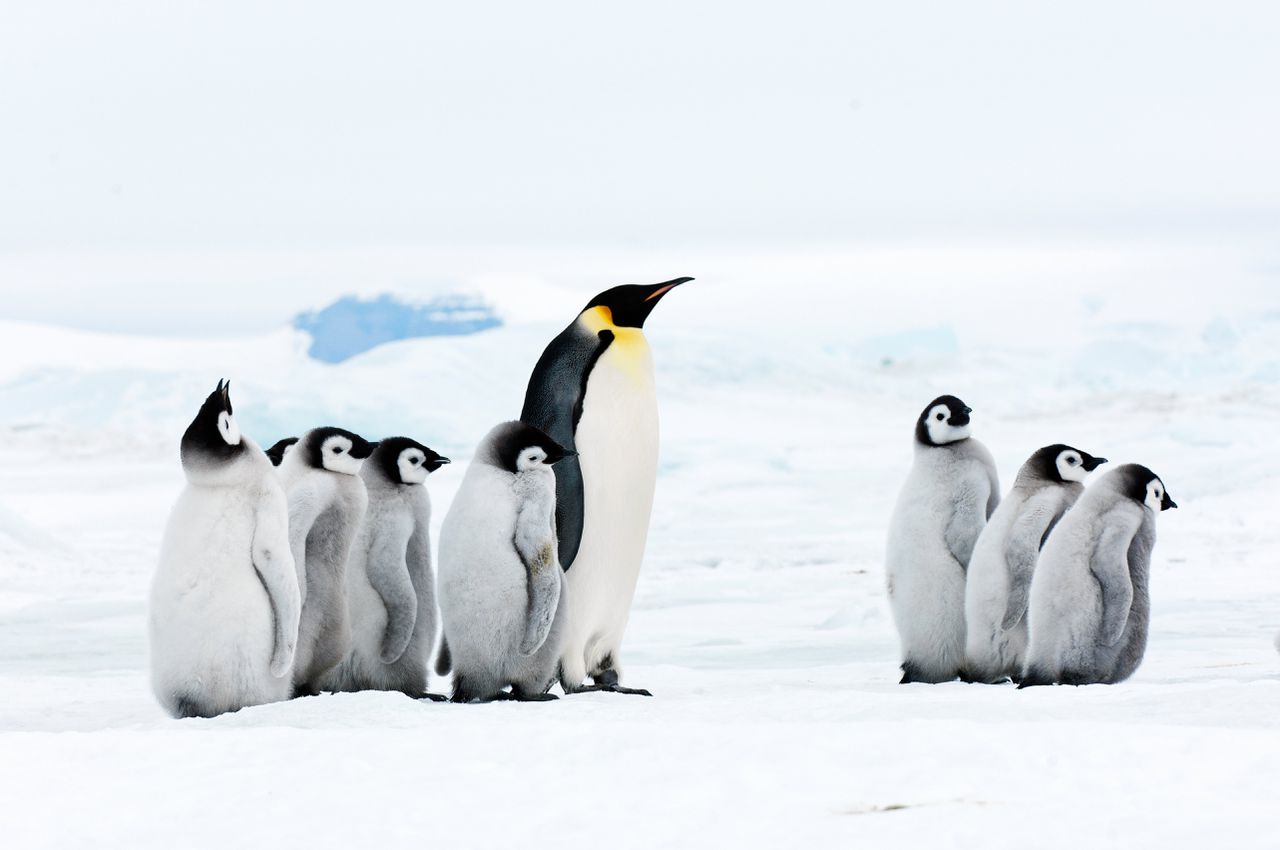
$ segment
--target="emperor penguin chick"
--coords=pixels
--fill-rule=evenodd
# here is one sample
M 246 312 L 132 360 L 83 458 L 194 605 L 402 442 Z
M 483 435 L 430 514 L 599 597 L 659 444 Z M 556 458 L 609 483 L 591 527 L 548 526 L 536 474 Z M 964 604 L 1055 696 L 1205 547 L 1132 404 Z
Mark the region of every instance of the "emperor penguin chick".
M 954 396 L 944 395 L 931 402 L 917 418 L 914 434 L 915 452 L 912 468 L 898 498 L 890 524 L 886 564 L 888 593 L 902 648 L 902 683 L 919 682 L 937 683 L 955 679 L 963 670 L 965 642 L 965 575 L 978 535 L 1000 500 L 995 464 L 987 448 L 971 437 L 970 408 Z
M 1081 494 L 1086 476 L 1107 460 L 1060 443 L 1039 449 L 1021 467 L 1010 492 L 1005 496 L 979 535 L 968 567 L 965 591 L 966 649 L 966 676 L 974 681 L 988 683 L 1020 678 L 1027 644 L 1026 612 L 1033 572 L 1042 547 L 1051 530 Z
M 239 432 L 229 395 L 229 384 L 221 381 L 185 432 L 181 442 L 181 462 L 188 482 L 168 519 L 150 595 L 149 620 L 152 687 L 161 705 L 174 717 L 209 717 L 248 706 L 288 699 L 299 622 L 300 594 L 288 539 L 286 497 L 263 450 Z
M 440 601 L 445 640 L 452 655 L 454 678 L 453 700 L 461 702 L 502 698 L 508 684 L 516 700 L 554 699 L 546 693 L 556 677 L 565 631 L 565 578 L 558 559 L 555 517 L 557 483 L 551 466 L 570 453 L 537 428 L 515 420 L 495 426 L 480 444 L 444 521 L 440 539 Z
M 417 699 L 427 690 L 428 658 L 435 642 L 438 619 L 429 537 L 430 503 L 424 483 L 429 475 L 450 460 L 406 436 L 381 440 L 359 472 L 368 493 L 368 507 L 346 567 L 346 591 L 352 631 L 352 647 L 344 660 L 321 678 L 321 689 L 337 691 L 382 690 L 400 691 Z
M 285 453 L 277 471 L 288 497 L 290 547 L 294 557 L 302 596 L 302 610 L 293 679 L 295 696 L 319 693 L 322 676 L 346 656 L 352 643 L 346 596 L 346 564 L 367 505 L 366 487 L 358 473 L 375 446 L 350 431 L 326 426 L 307 432 Z
M 1033 576 L 1028 613 L 1030 636 L 1022 687 L 1058 683 L 1067 684 L 1116 683 L 1129 677 L 1140 663 L 1145 652 L 1149 614 L 1148 580 L 1157 513 L 1176 507 L 1160 478 L 1143 465 L 1127 464 L 1111 470 L 1086 491 L 1048 537 Z

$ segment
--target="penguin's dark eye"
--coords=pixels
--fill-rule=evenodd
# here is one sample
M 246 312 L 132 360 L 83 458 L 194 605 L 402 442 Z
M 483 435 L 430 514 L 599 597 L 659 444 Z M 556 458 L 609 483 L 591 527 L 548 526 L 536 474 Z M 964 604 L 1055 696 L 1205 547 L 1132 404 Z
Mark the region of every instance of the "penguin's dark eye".
M 1076 465 L 1077 461 L 1075 457 L 1069 457 L 1067 460 L 1068 465 L 1072 465 L 1072 466 Z
M 335 447 L 332 449 L 332 453 L 336 454 L 340 454 L 343 450 L 339 447 Z
M 945 418 L 943 413 L 939 413 L 935 416 L 938 421 L 942 421 Z
M 417 458 L 411 458 L 410 461 L 411 465 L 418 465 L 419 461 Z

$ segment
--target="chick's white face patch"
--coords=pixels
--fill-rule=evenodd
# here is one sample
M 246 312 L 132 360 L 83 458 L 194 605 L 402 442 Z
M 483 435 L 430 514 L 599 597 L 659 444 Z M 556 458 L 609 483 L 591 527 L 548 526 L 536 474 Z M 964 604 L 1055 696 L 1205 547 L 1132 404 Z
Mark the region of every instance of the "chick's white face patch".
M 321 456 L 323 466 L 326 470 L 342 474 L 355 475 L 359 473 L 363 461 L 351 456 L 352 442 L 347 438 L 336 434 L 326 439 L 322 445 Z
M 1155 512 L 1160 513 L 1163 508 L 1163 501 L 1165 493 L 1162 482 L 1157 478 L 1147 484 L 1147 492 L 1144 504 Z
M 426 481 L 428 473 L 425 462 L 425 455 L 421 450 L 414 448 L 402 450 L 397 462 L 399 475 L 402 483 L 407 484 L 420 484 Z
M 931 408 L 926 417 L 926 426 L 931 442 L 935 445 L 943 445 L 965 439 L 970 436 L 971 426 L 967 424 L 960 426 L 954 426 L 950 424 L 951 412 L 948 406 L 944 404 L 938 404 Z
M 1056 463 L 1059 475 L 1065 481 L 1084 482 L 1089 472 L 1084 467 L 1083 459 L 1077 451 L 1067 449 L 1059 454 Z
M 221 411 L 218 417 L 218 429 L 221 436 L 226 443 L 231 446 L 235 446 L 240 444 L 242 437 L 239 427 L 233 415 L 226 411 Z
M 542 464 L 546 457 L 546 452 L 537 446 L 524 449 L 521 451 L 517 459 L 517 469 L 522 472 L 536 467 Z

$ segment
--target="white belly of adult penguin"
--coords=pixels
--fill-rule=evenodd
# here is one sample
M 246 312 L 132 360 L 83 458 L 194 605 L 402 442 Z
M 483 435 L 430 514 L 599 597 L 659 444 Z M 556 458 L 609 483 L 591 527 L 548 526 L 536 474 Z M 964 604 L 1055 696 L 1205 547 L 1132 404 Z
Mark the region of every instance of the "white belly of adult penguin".
M 617 286 L 596 296 L 544 351 L 531 375 L 521 418 L 578 455 L 556 464 L 559 558 L 566 575 L 568 606 L 567 637 L 560 664 L 560 681 L 566 693 L 594 690 L 650 695 L 646 690 L 620 686 L 619 650 L 628 619 L 646 543 L 656 478 L 658 445 L 658 415 L 652 359 L 642 326 L 662 296 L 692 278 L 685 277 L 657 284 Z M 594 684 L 583 686 L 589 674 Z

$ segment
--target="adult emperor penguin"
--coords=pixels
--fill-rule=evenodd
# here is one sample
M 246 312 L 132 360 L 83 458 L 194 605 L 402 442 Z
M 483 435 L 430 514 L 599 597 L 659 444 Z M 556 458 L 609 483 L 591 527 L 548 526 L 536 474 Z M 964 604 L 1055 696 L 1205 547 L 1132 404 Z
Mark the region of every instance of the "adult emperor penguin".
M 971 681 L 990 683 L 1021 677 L 1027 642 L 1026 610 L 1034 567 L 1049 532 L 1080 496 L 1087 475 L 1107 460 L 1069 446 L 1060 443 L 1039 449 L 1022 465 L 1009 493 L 1005 496 L 979 535 L 968 567 L 965 591 L 966 652 L 965 671 Z
M 1058 683 L 1067 684 L 1114 683 L 1130 677 L 1145 653 L 1149 613 L 1148 577 L 1157 513 L 1176 507 L 1160 478 L 1143 465 L 1125 464 L 1107 473 L 1085 492 L 1048 537 L 1032 580 L 1028 616 L 1030 636 L 1025 669 L 1020 687 Z
M 430 503 L 424 483 L 429 475 L 450 460 L 408 437 L 390 437 L 379 442 L 360 472 L 368 493 L 368 507 L 346 566 L 346 593 L 352 631 L 352 647 L 344 660 L 321 678 L 321 689 L 334 691 L 393 690 L 418 698 L 426 693 L 428 660 L 435 642 L 438 619 L 429 537 Z
M 442 525 L 440 540 L 440 603 L 445 639 L 452 654 L 454 701 L 465 702 L 504 698 L 507 685 L 516 700 L 554 699 L 546 693 L 555 680 L 565 629 L 566 579 L 557 558 L 555 514 L 556 483 L 552 467 L 570 454 L 542 431 L 516 420 L 494 427 L 480 444 Z
M 277 471 L 288 497 L 290 547 L 295 560 L 302 599 L 302 609 L 294 671 L 295 696 L 319 693 L 322 676 L 345 657 L 352 643 L 347 606 L 345 570 L 351 547 L 367 507 L 367 491 L 360 474 L 361 466 L 376 446 L 350 431 L 326 426 L 308 432 L 286 453 Z
M 950 681 L 963 673 L 965 638 L 964 606 L 966 570 L 979 534 L 999 502 L 999 486 L 994 462 L 987 448 L 971 437 L 971 409 L 955 396 L 944 395 L 929 403 L 917 419 L 914 434 L 914 462 L 894 509 L 889 531 L 886 565 L 888 595 L 902 646 L 902 683 Z
M 657 284 L 618 286 L 598 294 L 543 352 L 530 379 L 520 419 L 546 432 L 556 442 L 577 454 L 555 465 L 559 558 L 567 576 L 569 616 L 559 678 L 566 693 L 593 690 L 649 695 L 648 691 L 620 686 L 619 649 L 628 619 L 646 543 L 656 478 L 658 443 L 658 417 L 652 357 L 642 328 L 651 311 L 668 292 L 693 278 L 683 277 Z M 589 674 L 594 685 L 582 685 Z
M 261 448 L 240 432 L 233 413 L 228 383 L 219 381 L 182 437 L 180 455 L 187 483 L 171 513 L 161 547 L 159 566 L 151 587 L 149 617 L 152 687 L 161 705 L 174 717 L 208 717 L 247 706 L 287 699 L 299 623 L 300 595 L 288 539 L 286 496 Z

